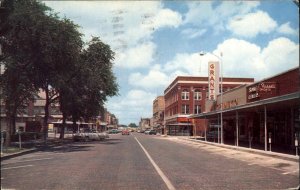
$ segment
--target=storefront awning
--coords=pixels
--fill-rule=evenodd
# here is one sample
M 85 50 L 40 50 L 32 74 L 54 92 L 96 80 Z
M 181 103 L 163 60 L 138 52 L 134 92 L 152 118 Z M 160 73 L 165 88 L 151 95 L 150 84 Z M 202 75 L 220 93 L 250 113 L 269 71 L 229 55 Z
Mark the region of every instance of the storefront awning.
M 175 123 L 171 124 L 165 124 L 168 126 L 188 126 L 186 125 L 190 126 L 193 124 L 190 123 Z
M 249 103 L 231 108 L 226 109 L 222 110 L 218 110 L 210 112 L 198 114 L 195 114 L 188 117 L 191 118 L 200 118 L 205 119 L 203 118 L 208 118 L 217 114 L 230 112 L 254 108 L 257 107 L 261 107 L 265 105 L 274 105 L 279 106 L 280 104 L 281 103 L 288 102 L 292 105 L 300 104 L 300 100 L 299 102 L 300 96 L 300 92 L 295 92 L 297 93 L 293 93 L 285 95 L 274 97 L 262 100 Z

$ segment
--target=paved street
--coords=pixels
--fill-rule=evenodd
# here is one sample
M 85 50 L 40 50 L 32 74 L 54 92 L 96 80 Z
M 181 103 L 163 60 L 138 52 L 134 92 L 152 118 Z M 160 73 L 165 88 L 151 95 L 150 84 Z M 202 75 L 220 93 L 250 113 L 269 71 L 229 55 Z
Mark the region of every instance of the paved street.
M 128 136 L 123 136 L 119 134 L 111 135 L 109 140 L 97 142 L 78 142 L 55 147 L 45 150 L 1 161 L 1 188 L 6 189 L 50 189 L 103 189 L 107 190 L 116 189 L 175 189 L 179 190 L 184 189 L 264 189 L 286 189 L 298 186 L 298 163 L 290 161 L 242 152 L 186 141 L 172 137 L 152 136 L 134 133 Z

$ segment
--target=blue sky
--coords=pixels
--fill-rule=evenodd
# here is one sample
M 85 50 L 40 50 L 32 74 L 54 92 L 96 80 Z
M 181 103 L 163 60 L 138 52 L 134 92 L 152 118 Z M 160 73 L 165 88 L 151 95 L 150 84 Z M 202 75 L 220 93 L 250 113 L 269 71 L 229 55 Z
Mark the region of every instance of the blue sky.
M 279 73 L 299 65 L 299 10 L 292 0 L 272 1 L 176 1 L 42 1 L 62 16 L 69 18 L 79 25 L 85 41 L 89 40 L 93 36 L 98 36 L 116 52 L 114 63 L 114 69 L 120 88 L 120 96 L 110 98 L 106 105 L 109 111 L 118 117 L 120 124 L 138 123 L 141 117 L 152 117 L 152 102 L 157 96 L 162 95 L 165 88 L 178 76 L 207 76 L 207 64 L 209 60 L 216 60 L 215 56 L 208 54 L 203 57 L 198 56 L 200 51 L 211 52 L 218 55 L 223 52 L 223 76 L 228 77 L 253 77 L 256 81 Z

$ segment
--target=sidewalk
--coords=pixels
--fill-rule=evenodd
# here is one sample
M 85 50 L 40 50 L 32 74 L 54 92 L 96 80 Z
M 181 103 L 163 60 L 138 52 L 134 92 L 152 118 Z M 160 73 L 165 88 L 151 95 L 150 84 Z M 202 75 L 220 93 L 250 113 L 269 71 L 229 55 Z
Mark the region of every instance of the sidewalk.
M 216 143 L 212 142 L 205 141 L 203 140 L 199 140 L 192 137 L 186 136 L 179 136 L 175 137 L 174 135 L 175 138 L 188 141 L 210 145 L 223 148 L 236 150 L 238 151 L 252 153 L 267 156 L 278 158 L 290 161 L 298 162 L 299 160 L 299 156 L 294 155 L 286 154 L 275 152 L 267 151 L 255 149 L 242 147 L 239 146 L 239 147 L 233 145 L 221 144 Z
M 1 160 L 3 160 L 15 157 L 26 154 L 41 150 L 42 150 L 53 147 L 58 146 L 72 142 L 73 142 L 72 138 L 69 136 L 67 136 L 62 140 L 58 138 L 49 137 L 48 136 L 46 144 L 42 139 L 37 140 L 33 140 L 25 142 L 22 143 L 22 149 L 17 148 L 19 147 L 18 143 L 12 143 L 16 146 L 12 146 L 6 149 L 4 146 L 4 148 L 3 152 L 1 155 Z M 6 150 L 8 151 L 6 153 L 5 149 Z

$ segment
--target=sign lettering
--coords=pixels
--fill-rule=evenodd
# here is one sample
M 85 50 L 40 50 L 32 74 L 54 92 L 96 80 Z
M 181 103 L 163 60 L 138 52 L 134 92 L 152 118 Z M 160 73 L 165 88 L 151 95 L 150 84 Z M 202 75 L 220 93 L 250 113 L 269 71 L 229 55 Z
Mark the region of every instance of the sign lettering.
M 265 94 L 266 93 L 272 93 L 272 91 L 276 89 L 276 83 L 272 82 L 261 82 L 254 86 L 249 87 L 248 90 L 248 98 L 249 100 L 257 98 L 261 96 L 261 93 Z
M 219 73 L 218 69 L 219 67 L 218 62 L 209 62 L 209 69 L 208 74 L 209 74 L 208 78 L 209 86 L 209 99 L 212 100 L 216 100 L 216 96 L 219 91 Z

